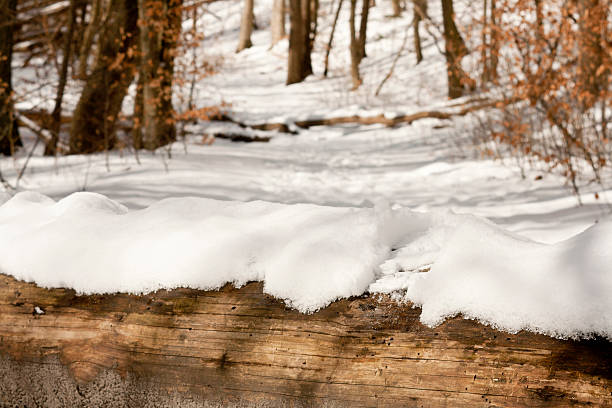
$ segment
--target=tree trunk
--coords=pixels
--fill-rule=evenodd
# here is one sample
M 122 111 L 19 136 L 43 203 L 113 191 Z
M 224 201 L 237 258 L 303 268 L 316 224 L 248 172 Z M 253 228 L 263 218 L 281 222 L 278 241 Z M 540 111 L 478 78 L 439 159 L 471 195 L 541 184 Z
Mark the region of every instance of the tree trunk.
M 356 6 L 357 0 L 351 0 L 350 9 L 349 25 L 350 31 L 350 45 L 351 65 L 352 89 L 355 90 L 360 86 L 362 82 L 359 71 L 359 43 L 356 34 L 355 20 L 356 16 Z
M 606 1 L 596 0 L 578 0 L 578 15 L 579 15 L 578 26 L 579 68 L 578 81 L 580 92 L 579 98 L 584 110 L 593 106 L 609 77 L 610 73 L 609 69 L 603 68 L 603 60 L 605 52 L 602 46 L 602 33 L 606 32 L 607 12 L 610 6 Z
M 141 55 L 139 79 L 142 86 L 142 114 L 140 118 L 142 147 L 152 150 L 176 140 L 176 129 L 174 121 L 174 113 L 172 105 L 172 87 L 174 68 L 174 57 L 181 28 L 181 0 L 139 0 L 139 13 L 141 22 L 140 29 L 140 39 Z
M 307 56 L 309 37 L 308 31 L 309 23 L 308 26 L 304 20 L 303 10 L 305 2 L 308 5 L 309 0 L 289 0 L 290 8 L 290 33 L 289 42 L 288 65 L 287 78 L 286 85 L 302 82 L 308 76 L 312 69 L 308 65 L 309 59 Z
M 285 7 L 285 0 L 274 0 L 272 13 L 270 22 L 271 38 L 271 45 L 273 46 L 286 36 L 285 25 L 285 16 L 286 12 Z
M 483 0 L 483 22 L 481 42 L 482 42 L 481 56 L 482 72 L 482 83 L 484 84 L 497 79 L 497 72 L 499 48 L 498 32 L 499 28 L 496 26 L 497 22 L 497 12 L 495 0 L 490 0 L 490 8 L 488 0 Z
M 14 116 L 12 96 L 12 54 L 16 17 L 17 0 L 0 0 L 0 154 L 5 155 L 13 155 L 17 146 L 21 146 L 21 141 L 19 137 L 17 122 Z
M 366 52 L 367 32 L 367 27 L 369 12 L 370 4 L 370 0 L 362 0 L 362 10 L 361 14 L 359 35 L 358 42 L 358 61 L 361 62 L 361 60 L 367 56 Z
M 79 61 L 78 65 L 79 69 L 79 77 L 85 79 L 87 76 L 88 60 L 95 35 L 99 29 L 102 18 L 104 3 L 107 1 L 99 0 L 93 0 L 92 5 L 91 18 L 85 29 L 79 53 Z
M 333 44 L 333 40 L 339 16 L 343 2 L 343 0 L 339 0 L 337 8 L 335 13 L 331 31 L 328 43 L 326 49 L 324 64 L 324 74 L 323 72 L 324 77 L 327 77 L 328 71 L 329 57 Z
M 464 82 L 466 79 L 466 75 L 461 66 L 461 60 L 467 53 L 467 49 L 454 21 L 453 0 L 441 0 L 442 6 L 444 27 L 445 49 L 445 54 L 447 63 L 448 93 L 449 99 L 457 98 L 463 95 L 464 91 Z
M 121 109 L 122 102 L 134 77 L 134 48 L 136 44 L 138 16 L 138 8 L 136 3 L 130 0 L 111 0 L 108 18 L 99 36 L 98 47 L 98 54 L 95 65 L 87 80 L 74 113 L 72 126 L 70 134 L 70 153 L 89 153 L 106 150 L 113 148 L 116 141 L 115 124 Z
M 237 53 L 243 50 L 252 46 L 251 35 L 253 30 L 254 20 L 254 0 L 244 0 L 244 5 L 241 22 L 240 28 L 239 39 L 238 45 L 236 51 Z
M 400 0 L 392 0 L 392 4 L 393 12 L 392 16 L 395 17 L 400 17 L 402 12 L 401 3 L 400 5 Z
M 311 56 L 317 29 L 317 20 L 316 15 L 318 11 L 318 0 L 303 0 L 302 5 L 302 10 L 303 20 L 306 28 L 304 41 L 306 45 L 305 62 L 304 61 L 305 71 L 305 75 L 308 76 L 313 73 L 312 67 Z
M 51 121 L 50 128 L 52 139 L 45 145 L 44 155 L 51 156 L 56 155 L 57 147 L 61 129 L 61 118 L 63 97 L 68 76 L 68 69 L 72 56 L 73 41 L 76 22 L 76 0 L 70 0 L 68 20 L 68 28 L 63 48 L 62 63 L 59 74 L 59 79 L 54 108 L 51 115 Z
M 44 289 L 0 274 L 0 406 L 140 407 L 157 406 L 264 407 L 503 407 L 610 406 L 612 402 L 612 343 L 603 338 L 579 341 L 557 339 L 525 331 L 511 334 L 456 315 L 435 328 L 425 326 L 418 320 L 422 310 L 410 304 L 398 304 L 386 296 L 371 295 L 342 299 L 312 314 L 301 314 L 266 294 L 261 283 L 250 283 L 237 289 L 228 285 L 216 292 L 187 289 L 163 290 L 140 296 L 121 294 L 81 296 L 68 289 Z
M 137 81 L 136 89 L 136 93 L 134 102 L 133 117 L 132 140 L 132 145 L 135 150 L 143 149 L 143 129 L 142 122 L 143 118 L 144 100 L 143 94 L 144 84 L 144 78 L 142 74 L 143 73 L 139 73 Z
M 413 0 L 413 12 L 414 16 L 413 25 L 413 33 L 417 64 L 419 64 L 423 60 L 421 39 L 420 34 L 420 22 L 426 17 L 427 13 L 427 0 Z
M 498 77 L 498 67 L 500 44 L 499 37 L 498 16 L 497 17 L 498 11 L 496 5 L 496 0 L 490 0 L 491 3 L 490 12 L 491 29 L 489 31 L 490 35 L 489 58 L 489 68 L 488 72 L 490 80 L 495 81 Z

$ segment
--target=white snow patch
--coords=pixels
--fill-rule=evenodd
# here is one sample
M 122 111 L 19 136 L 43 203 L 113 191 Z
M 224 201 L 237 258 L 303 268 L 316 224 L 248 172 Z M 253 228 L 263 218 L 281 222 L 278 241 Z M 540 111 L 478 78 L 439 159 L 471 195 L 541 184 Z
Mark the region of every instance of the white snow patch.
M 384 293 L 405 293 L 403 298 L 422 307 L 421 322 L 433 326 L 458 313 L 508 331 L 526 329 L 560 337 L 580 337 L 596 334 L 612 339 L 612 250 L 612 220 L 604 221 L 571 239 L 552 245 L 538 243 L 506 231 L 482 218 L 445 212 L 420 213 L 379 202 L 372 208 L 331 207 L 307 204 L 279 204 L 262 201 L 242 202 L 195 198 L 166 199 L 141 210 L 129 211 L 122 205 L 100 194 L 77 193 L 57 202 L 39 193 L 25 192 L 16 195 L 0 207 L 0 271 L 45 287 L 70 287 L 81 293 L 147 292 L 163 288 L 188 287 L 213 290 L 229 282 L 239 286 L 251 281 L 263 281 L 265 292 L 282 299 L 302 312 L 313 312 L 339 298 L 362 294 L 366 291 Z
M 0 271 L 26 281 L 33 281 L 45 287 L 70 287 L 82 293 L 142 292 L 185 286 L 204 289 L 216 289 L 230 281 L 239 287 L 249 281 L 264 281 L 266 292 L 283 299 L 300 311 L 309 312 L 319 309 L 337 298 L 362 294 L 374 279 L 377 266 L 385 259 L 398 232 L 392 226 L 395 216 L 389 208 L 364 209 L 327 207 L 305 204 L 285 205 L 259 201 L 245 203 L 197 198 L 165 199 L 143 210 L 127 212 L 125 207 L 101 195 L 92 193 L 75 193 L 58 202 L 38 193 L 27 192 L 18 194 L 0 208 Z
M 429 231 L 398 251 L 395 257 L 382 264 L 383 276 L 369 287 L 370 292 L 389 293 L 405 292 L 403 299 L 422 307 L 421 322 L 435 327 L 449 317 L 459 314 L 510 332 L 515 332 L 524 329 L 563 338 L 587 337 L 595 333 L 612 339 L 612 220 L 603 221 L 570 239 L 553 245 L 538 243 L 504 230 L 484 219 L 471 216 L 448 215 L 446 224 L 435 221 Z M 424 272 L 418 269 L 419 263 L 432 262 L 431 270 Z

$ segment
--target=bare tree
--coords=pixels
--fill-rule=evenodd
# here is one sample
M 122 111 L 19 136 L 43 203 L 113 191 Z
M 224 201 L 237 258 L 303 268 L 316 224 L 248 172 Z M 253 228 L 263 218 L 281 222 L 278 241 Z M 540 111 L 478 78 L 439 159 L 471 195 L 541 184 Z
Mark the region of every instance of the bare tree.
M 360 26 L 358 42 L 359 52 L 359 62 L 367 56 L 366 51 L 367 30 L 368 16 L 369 16 L 370 0 L 362 0 L 362 8 L 360 22 Z
M 240 28 L 239 39 L 238 45 L 236 51 L 237 53 L 243 50 L 252 46 L 251 35 L 253 30 L 254 20 L 254 0 L 244 0 L 244 5 L 241 22 Z
M 350 29 L 350 44 L 351 66 L 351 73 L 353 88 L 354 91 L 356 89 L 361 85 L 362 81 L 360 76 L 359 67 L 359 44 L 358 39 L 356 35 L 356 26 L 355 22 L 356 14 L 356 8 L 357 0 L 351 0 L 350 7 L 349 27 Z
M 13 110 L 12 91 L 12 69 L 11 71 L 14 25 L 16 21 L 16 14 L 17 0 L 0 0 L 0 154 L 7 155 L 11 155 L 14 153 L 16 146 L 21 145 L 21 141 L 19 137 L 18 129 Z
M 312 48 L 311 39 L 311 0 L 289 0 L 290 8 L 290 20 L 291 26 L 289 40 L 288 69 L 286 85 L 303 81 L 308 75 L 312 74 L 312 68 L 310 54 Z
M 140 49 L 141 53 L 139 77 L 139 83 L 142 91 L 140 117 L 138 121 L 141 128 L 140 133 L 141 141 L 136 141 L 137 145 L 152 150 L 176 140 L 176 131 L 172 101 L 172 85 L 174 73 L 174 60 L 178 38 L 180 34 L 182 6 L 181 0 L 139 0 L 140 30 Z
M 413 0 L 413 30 L 414 44 L 417 62 L 417 64 L 423 60 L 421 40 L 419 26 L 421 21 L 425 20 L 427 17 L 427 0 Z
M 286 36 L 285 23 L 285 17 L 286 13 L 285 4 L 285 0 L 274 0 L 272 12 L 270 21 L 271 41 L 271 45 L 273 46 Z
M 366 57 L 365 48 L 367 33 L 367 24 L 370 0 L 362 0 L 362 7 L 359 34 L 357 34 L 356 27 L 356 12 L 357 0 L 351 0 L 349 21 L 350 35 L 351 72 L 352 81 L 353 85 L 352 89 L 355 90 L 361 85 L 362 81 L 359 70 L 359 65 L 363 58 Z
M 137 37 L 138 9 L 136 2 L 129 0 L 110 0 L 109 14 L 98 37 L 98 53 L 96 61 L 91 73 L 88 77 L 74 113 L 70 134 L 70 153 L 88 153 L 107 150 L 113 147 L 115 143 L 115 124 L 128 88 L 134 77 L 134 49 Z
M 482 73 L 482 82 L 485 83 L 497 78 L 497 70 L 499 49 L 499 45 L 496 22 L 497 17 L 496 0 L 483 0 L 483 20 L 481 53 Z
M 339 16 L 343 2 L 343 0 L 339 0 L 336 11 L 334 15 L 334 18 L 330 35 L 326 49 L 324 64 L 324 71 L 323 75 L 326 77 L 328 73 L 329 56 L 332 48 L 334 36 Z
M 68 29 L 64 40 L 62 62 L 59 74 L 59 79 L 54 108 L 51 115 L 50 129 L 52 137 L 50 141 L 45 145 L 44 155 L 55 155 L 59 138 L 61 126 L 61 118 L 63 98 L 68 75 L 68 67 L 72 57 L 74 34 L 76 22 L 76 0 L 70 0 L 68 15 Z
M 93 0 L 91 11 L 90 20 L 84 31 L 80 49 L 79 52 L 79 62 L 78 66 L 80 78 L 87 78 L 88 61 L 95 36 L 98 31 L 102 22 L 104 12 L 108 13 L 108 7 L 110 3 L 108 0 Z
M 464 41 L 459 32 L 454 21 L 454 17 L 453 0 L 441 0 L 442 5 L 445 43 L 445 54 L 447 65 L 448 89 L 448 97 L 455 98 L 462 96 L 464 91 L 464 84 L 468 79 L 467 75 L 463 70 L 461 66 L 461 60 L 467 53 L 467 48 Z

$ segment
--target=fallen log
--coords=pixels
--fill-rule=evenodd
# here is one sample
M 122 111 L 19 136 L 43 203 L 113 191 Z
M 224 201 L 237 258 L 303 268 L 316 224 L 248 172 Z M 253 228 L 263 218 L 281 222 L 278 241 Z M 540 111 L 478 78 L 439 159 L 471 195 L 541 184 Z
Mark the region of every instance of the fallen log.
M 484 98 L 479 98 L 448 106 L 445 110 L 430 110 L 420 111 L 409 114 L 400 115 L 393 117 L 388 117 L 383 114 L 371 116 L 360 116 L 356 115 L 300 120 L 293 122 L 296 127 L 305 129 L 317 126 L 331 126 L 345 124 L 371 125 L 378 124 L 388 127 L 393 127 L 402 124 L 411 124 L 416 121 L 424 119 L 434 119 L 447 120 L 457 116 L 463 116 L 476 111 L 497 106 L 501 103 L 507 104 L 512 102 L 503 102 L 491 100 Z M 291 126 L 285 123 L 270 123 L 246 124 L 235 120 L 226 114 L 222 114 L 218 119 L 233 122 L 243 128 L 250 128 L 255 130 L 276 131 L 295 134 L 298 133 L 291 130 Z
M 70 289 L 44 289 L 0 274 L 0 406 L 330 406 L 429 406 L 612 406 L 612 344 L 606 340 L 561 340 L 527 332 L 508 334 L 458 316 L 435 328 L 425 327 L 418 321 L 420 310 L 409 305 L 398 305 L 387 297 L 369 296 L 340 300 L 309 316 L 286 308 L 282 302 L 263 293 L 262 283 L 251 283 L 239 289 L 227 286 L 217 292 L 187 289 L 163 290 L 143 296 L 125 294 L 80 296 Z

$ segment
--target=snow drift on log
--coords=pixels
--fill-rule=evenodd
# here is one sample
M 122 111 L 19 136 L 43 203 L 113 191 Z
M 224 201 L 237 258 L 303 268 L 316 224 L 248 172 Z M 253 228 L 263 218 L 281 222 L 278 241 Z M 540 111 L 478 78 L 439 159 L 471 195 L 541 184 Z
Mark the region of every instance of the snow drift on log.
M 47 287 L 70 287 L 81 293 L 148 292 L 163 288 L 188 287 L 213 290 L 229 282 L 239 285 L 255 280 L 264 282 L 264 290 L 303 312 L 313 312 L 339 298 L 370 292 L 392 292 L 423 307 L 421 321 L 433 326 L 458 313 L 509 331 L 527 329 L 561 337 L 574 337 L 598 334 L 612 339 L 612 221 L 602 222 L 569 240 L 553 245 L 540 244 L 507 232 L 484 219 L 449 213 L 420 213 L 382 203 L 372 208 L 342 208 L 302 204 L 286 205 L 260 201 L 242 202 L 194 198 L 166 199 L 142 210 L 130 211 L 124 206 L 101 195 L 92 193 L 76 193 L 57 202 L 41 194 L 28 192 L 18 194 L 0 207 L 0 272 Z

